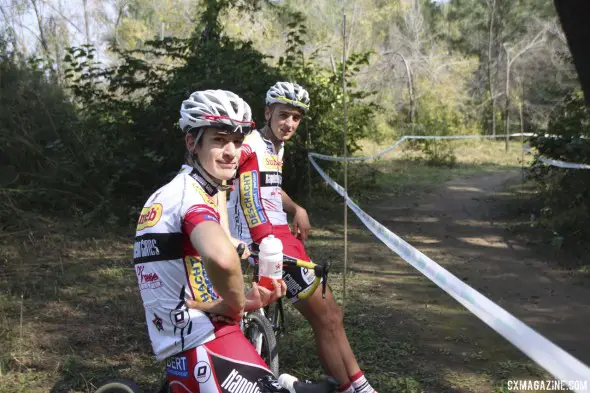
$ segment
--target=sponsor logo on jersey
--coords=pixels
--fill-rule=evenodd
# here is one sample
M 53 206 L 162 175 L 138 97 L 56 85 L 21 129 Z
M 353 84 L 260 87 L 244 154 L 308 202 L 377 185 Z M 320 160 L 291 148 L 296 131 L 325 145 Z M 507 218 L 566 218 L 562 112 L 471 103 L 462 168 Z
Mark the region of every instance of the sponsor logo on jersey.
M 163 205 L 159 203 L 155 203 L 151 205 L 143 208 L 139 218 L 137 228 L 137 232 L 147 228 L 155 226 L 159 221 L 162 215 L 163 209 Z
M 189 324 L 191 320 L 188 310 L 180 308 L 182 309 L 177 309 L 171 310 L 169 314 L 171 323 L 178 329 L 182 329 L 186 328 Z
M 158 331 L 162 331 L 164 329 L 163 326 L 163 321 L 158 315 L 154 313 L 154 318 L 152 321 L 152 322 L 156 327 Z
M 161 254 L 156 239 L 150 238 L 152 239 L 142 239 L 134 242 L 134 259 L 157 256 Z
M 283 165 L 283 161 L 277 157 L 268 155 L 264 157 L 264 165 L 265 169 L 275 170 L 279 170 L 281 169 Z
M 316 277 L 315 273 L 312 269 L 302 268 L 302 276 L 305 282 L 309 285 L 311 285 L 315 279 Z
M 280 187 L 282 183 L 282 177 L 281 173 L 275 172 L 261 172 L 261 186 L 263 187 L 267 187 L 271 186 Z
M 204 361 L 199 361 L 196 365 L 194 369 L 194 373 L 195 379 L 200 383 L 204 383 L 208 381 L 211 375 L 211 368 L 208 362 Z
M 162 287 L 162 282 L 156 272 L 145 272 L 145 266 L 141 265 L 137 265 L 135 268 L 139 283 L 140 291 L 147 289 L 156 289 Z
M 258 197 L 259 192 L 258 177 L 258 172 L 254 170 L 253 171 L 242 173 L 240 176 L 240 182 L 241 206 L 245 217 L 249 227 L 252 228 L 267 222 L 267 220 L 263 213 L 263 211 L 260 200 Z
M 166 369 L 167 373 L 177 377 L 186 378 L 188 377 L 188 367 L 187 360 L 186 356 L 171 356 L 166 361 Z
M 289 273 L 286 273 L 283 278 L 285 283 L 286 283 L 288 292 L 292 295 L 294 296 L 298 294 L 298 293 L 302 291 L 302 287 L 297 282 Z
M 258 386 L 256 381 L 250 381 L 245 377 L 244 377 L 235 369 L 233 369 L 225 380 L 221 383 L 221 388 L 230 393 L 260 393 L 260 390 Z
M 183 259 L 183 234 L 179 232 L 174 233 L 147 233 L 140 236 L 136 236 L 134 244 L 134 252 L 133 256 L 135 264 L 145 263 L 150 262 L 168 260 Z
M 201 302 L 208 302 L 216 299 L 217 297 L 211 283 L 206 274 L 201 258 L 192 256 L 187 256 L 185 259 L 186 268 L 189 273 L 189 281 L 196 301 Z

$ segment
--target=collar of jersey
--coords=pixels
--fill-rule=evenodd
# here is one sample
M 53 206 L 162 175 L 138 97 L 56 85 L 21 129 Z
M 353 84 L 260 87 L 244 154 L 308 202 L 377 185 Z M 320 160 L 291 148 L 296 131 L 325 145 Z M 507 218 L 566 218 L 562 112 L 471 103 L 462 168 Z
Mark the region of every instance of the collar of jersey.
M 279 149 L 275 150 L 277 151 L 275 153 L 274 147 L 274 143 L 269 139 L 265 138 L 265 137 L 260 130 L 256 130 L 260 135 L 261 138 L 266 144 L 271 146 L 273 150 L 273 153 L 278 154 L 282 147 L 283 149 L 285 142 L 281 142 Z
M 218 192 L 218 184 L 209 179 L 205 178 L 196 168 L 185 164 L 183 164 L 181 168 L 180 173 L 184 173 L 189 175 L 191 177 L 203 188 L 208 195 L 213 196 Z

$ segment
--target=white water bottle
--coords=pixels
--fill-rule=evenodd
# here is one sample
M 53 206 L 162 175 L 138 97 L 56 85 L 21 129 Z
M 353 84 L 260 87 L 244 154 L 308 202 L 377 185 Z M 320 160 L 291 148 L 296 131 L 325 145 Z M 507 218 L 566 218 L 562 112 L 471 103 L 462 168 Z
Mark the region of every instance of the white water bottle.
M 295 377 L 291 375 L 287 374 L 281 374 L 278 379 L 278 382 L 281 387 L 288 390 L 291 393 L 296 393 L 293 384 L 299 380 Z
M 274 291 L 275 287 L 271 284 L 273 279 L 278 281 L 282 279 L 283 267 L 282 269 L 283 261 L 283 246 L 281 240 L 271 235 L 269 235 L 261 241 L 259 249 L 259 285 L 260 285 L 270 290 Z

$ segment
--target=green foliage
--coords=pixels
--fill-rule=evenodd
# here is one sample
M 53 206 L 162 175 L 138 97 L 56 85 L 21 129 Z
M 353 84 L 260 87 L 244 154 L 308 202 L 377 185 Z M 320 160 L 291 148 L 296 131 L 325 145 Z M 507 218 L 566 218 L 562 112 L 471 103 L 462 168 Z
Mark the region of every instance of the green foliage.
M 107 211 L 122 219 L 135 219 L 139 208 L 147 196 L 170 177 L 182 163 L 184 152 L 181 133 L 177 126 L 179 105 L 192 91 L 211 88 L 232 90 L 252 104 L 253 112 L 262 117 L 264 96 L 268 87 L 280 77 L 265 61 L 266 57 L 252 48 L 251 44 L 220 36 L 219 25 L 215 17 L 220 10 L 216 9 L 203 13 L 203 19 L 209 23 L 189 39 L 168 38 L 146 42 L 145 49 L 131 51 L 117 50 L 120 62 L 116 67 L 102 68 L 93 63 L 93 50 L 88 48 L 70 48 L 68 76 L 70 89 L 80 106 L 79 110 L 85 129 L 92 130 L 92 135 L 85 134 L 95 142 L 86 152 L 92 165 L 87 168 L 86 175 L 95 184 L 100 185 L 100 204 L 90 212 L 89 218 Z
M 309 90 L 313 107 L 294 140 L 286 148 L 285 188 L 295 196 L 306 195 L 310 185 L 320 182 L 315 171 L 308 166 L 307 153 L 311 150 L 329 154 L 343 154 L 341 73 L 335 75 L 311 58 L 304 58 L 303 49 L 306 30 L 301 14 L 292 14 L 287 39 L 287 51 L 274 67 L 269 58 L 254 48 L 251 42 L 231 38 L 223 34 L 219 17 L 231 7 L 247 12 L 257 11 L 260 2 L 220 1 L 209 0 L 201 15 L 201 24 L 189 39 L 169 38 L 146 41 L 140 49 L 127 50 L 113 46 L 117 60 L 112 66 L 97 63 L 94 47 L 86 45 L 69 48 L 63 61 L 65 85 L 73 98 L 69 104 L 60 88 L 45 81 L 43 72 L 19 63 L 8 55 L 2 55 L 2 75 L 12 76 L 3 80 L 3 120 L 2 136 L 4 141 L 1 162 L 4 167 L 1 192 L 8 197 L 2 213 L 25 207 L 46 207 L 53 212 L 69 209 L 87 223 L 111 224 L 117 221 L 133 221 L 148 195 L 165 182 L 177 171 L 184 157 L 183 137 L 177 125 L 180 104 L 192 91 L 204 89 L 226 89 L 237 93 L 251 105 L 255 119 L 262 127 L 265 91 L 278 80 L 295 80 Z M 352 77 L 369 61 L 369 53 L 351 55 L 347 64 L 348 152 L 358 150 L 356 141 L 366 135 L 375 106 L 364 101 L 368 96 L 357 89 Z M 59 203 L 50 206 L 49 200 Z
M 310 185 L 323 191 L 321 179 L 315 170 L 311 169 L 307 157 L 308 152 L 313 151 L 329 155 L 343 155 L 344 151 L 343 93 L 342 86 L 342 63 L 337 64 L 336 72 L 321 66 L 316 60 L 319 53 L 313 52 L 309 59 L 305 57 L 302 49 L 305 44 L 303 38 L 307 32 L 302 14 L 294 12 L 288 27 L 286 56 L 279 58 L 279 71 L 289 80 L 295 81 L 307 89 L 311 98 L 311 109 L 305 117 L 295 137 L 286 147 L 284 185 L 288 193 L 296 195 L 306 195 Z M 374 104 L 366 101 L 371 94 L 358 89 L 353 77 L 359 72 L 361 67 L 369 63 L 370 52 L 350 54 L 345 66 L 347 124 L 346 128 L 347 140 L 347 153 L 351 154 L 359 149 L 357 142 L 368 134 L 378 107 Z M 328 163 L 325 167 L 328 174 L 334 174 L 341 171 L 341 166 Z
M 79 190 L 78 186 L 84 181 L 83 175 L 78 169 L 83 160 L 82 153 L 84 146 L 76 134 L 69 131 L 75 130 L 78 123 L 74 109 L 68 102 L 60 87 L 49 81 L 50 72 L 40 59 L 24 60 L 10 50 L 0 36 L 0 214 L 1 227 L 8 227 L 22 224 L 22 220 L 33 217 L 26 212 L 32 210 L 40 211 L 69 208 L 71 204 L 84 203 L 89 197 L 90 190 Z
M 561 239 L 558 245 L 587 244 L 590 239 L 590 228 L 588 224 L 590 217 L 590 174 L 589 170 L 571 169 L 564 169 L 546 165 L 537 160 L 530 169 L 531 176 L 537 183 L 543 203 L 541 211 L 541 222 L 554 233 L 554 239 Z M 538 135 L 531 139 L 531 145 L 537 148 L 541 156 L 563 161 L 590 164 L 590 122 L 582 93 L 576 92 L 570 96 L 554 113 L 550 123 L 550 129 L 553 136 Z

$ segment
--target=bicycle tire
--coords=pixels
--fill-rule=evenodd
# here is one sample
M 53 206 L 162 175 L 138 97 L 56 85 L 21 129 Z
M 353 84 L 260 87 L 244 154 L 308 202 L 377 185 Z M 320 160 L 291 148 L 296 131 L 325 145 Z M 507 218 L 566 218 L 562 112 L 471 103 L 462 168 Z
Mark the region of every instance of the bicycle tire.
M 279 358 L 276 337 L 270 321 L 260 312 L 252 312 L 247 315 L 245 323 L 246 325 L 244 334 L 249 341 L 256 347 L 255 339 L 253 336 L 257 330 L 262 336 L 262 347 L 259 353 L 274 375 L 278 378 L 279 372 Z
M 135 382 L 129 380 L 121 379 L 116 379 L 118 380 L 113 380 L 105 383 L 98 388 L 94 393 L 144 393 Z

